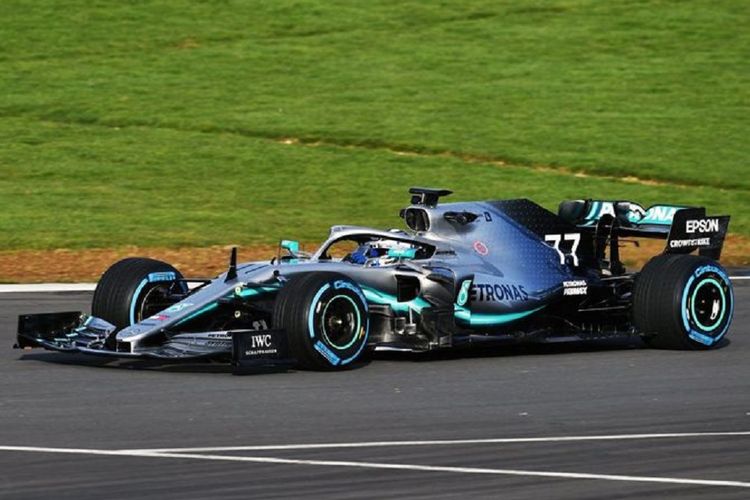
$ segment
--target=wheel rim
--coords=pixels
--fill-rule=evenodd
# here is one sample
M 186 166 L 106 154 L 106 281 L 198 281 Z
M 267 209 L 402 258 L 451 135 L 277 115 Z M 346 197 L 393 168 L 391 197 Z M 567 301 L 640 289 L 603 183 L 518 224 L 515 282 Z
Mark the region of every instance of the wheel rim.
M 353 299 L 345 295 L 336 295 L 325 305 L 321 317 L 323 338 L 328 344 L 337 349 L 342 350 L 347 349 L 353 345 L 357 339 L 361 326 L 361 318 L 359 309 Z
M 712 332 L 718 328 L 722 323 L 726 312 L 726 297 L 722 286 L 715 278 L 707 278 L 700 281 L 695 287 L 691 296 L 690 307 L 692 318 L 696 325 L 704 331 L 708 333 Z
M 150 317 L 172 305 L 175 301 L 169 301 L 168 298 L 171 287 L 171 283 L 164 283 L 155 285 L 147 290 L 140 301 L 140 304 L 136 312 L 135 321 L 138 322 Z

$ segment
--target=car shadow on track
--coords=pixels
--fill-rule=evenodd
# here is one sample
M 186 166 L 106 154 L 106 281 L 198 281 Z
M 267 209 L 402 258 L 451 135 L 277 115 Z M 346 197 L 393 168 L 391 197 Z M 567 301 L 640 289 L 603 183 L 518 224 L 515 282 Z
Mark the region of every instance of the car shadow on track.
M 483 345 L 473 345 L 457 347 L 450 349 L 419 353 L 405 352 L 377 351 L 370 355 L 372 360 L 408 360 L 417 362 L 446 361 L 461 359 L 514 357 L 528 355 L 555 355 L 634 350 L 657 350 L 648 346 L 639 338 L 626 338 L 589 341 L 571 341 L 552 343 L 525 343 L 487 346 Z M 720 341 L 713 349 L 722 349 L 730 345 L 731 341 L 725 338 Z
M 60 365 L 69 365 L 126 370 L 151 370 L 167 372 L 204 373 L 232 373 L 232 368 L 230 364 L 206 361 L 198 362 L 179 362 L 166 364 L 157 360 L 128 360 L 88 356 L 84 354 L 52 352 L 25 352 L 18 359 L 22 361 L 35 361 Z
M 24 351 L 18 359 L 22 361 L 34 361 L 59 365 L 82 366 L 93 368 L 103 368 L 121 370 L 155 371 L 169 373 L 206 373 L 244 375 L 259 375 L 299 371 L 285 367 L 263 367 L 250 369 L 234 370 L 230 363 L 207 360 L 201 361 L 175 361 L 168 363 L 159 360 L 139 359 L 122 359 L 90 356 L 83 354 L 42 351 L 37 352 L 31 351 Z M 346 368 L 354 370 L 362 368 L 370 364 L 371 359 L 363 359 Z

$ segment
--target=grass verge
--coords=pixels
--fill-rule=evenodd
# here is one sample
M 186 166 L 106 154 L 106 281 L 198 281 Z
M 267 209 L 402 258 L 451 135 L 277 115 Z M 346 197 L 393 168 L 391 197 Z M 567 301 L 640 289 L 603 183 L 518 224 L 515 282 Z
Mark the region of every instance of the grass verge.
M 0 161 L 19 155 L 31 158 L 29 164 L 8 166 L 0 182 L 0 249 L 101 248 L 135 245 L 142 247 L 168 247 L 271 243 L 283 238 L 321 242 L 331 224 L 350 224 L 401 227 L 398 210 L 408 202 L 406 190 L 411 185 L 432 185 L 455 189 L 455 200 L 528 197 L 554 209 L 563 198 L 629 199 L 644 204 L 666 202 L 707 206 L 710 213 L 740 215 L 731 222 L 731 229 L 741 234 L 750 234 L 750 221 L 740 216 L 750 211 L 750 197 L 742 191 L 708 187 L 639 184 L 610 178 L 578 177 L 557 171 L 480 162 L 439 155 L 425 156 L 403 155 L 387 150 L 326 145 L 306 146 L 245 137 L 240 135 L 134 127 L 129 129 L 33 122 L 19 119 L 0 121 L 16 131 L 27 125 L 23 139 L 0 151 Z M 116 166 L 102 174 L 102 161 Z M 87 144 L 85 151 L 76 147 L 82 140 Z

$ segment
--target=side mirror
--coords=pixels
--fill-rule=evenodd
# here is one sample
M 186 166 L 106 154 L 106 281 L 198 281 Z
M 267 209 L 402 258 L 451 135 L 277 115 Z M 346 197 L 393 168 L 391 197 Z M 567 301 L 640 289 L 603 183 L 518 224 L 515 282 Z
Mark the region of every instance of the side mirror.
M 298 241 L 292 240 L 281 240 L 280 247 L 286 250 L 295 256 L 299 251 L 300 246 Z

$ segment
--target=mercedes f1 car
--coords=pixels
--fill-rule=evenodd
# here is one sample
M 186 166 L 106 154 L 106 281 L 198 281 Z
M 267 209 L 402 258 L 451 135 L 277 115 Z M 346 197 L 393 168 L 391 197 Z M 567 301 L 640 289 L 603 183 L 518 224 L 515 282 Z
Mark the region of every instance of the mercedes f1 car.
M 730 217 L 706 215 L 704 208 L 658 205 L 646 208 L 628 201 L 573 200 L 561 202 L 557 215 L 526 199 L 451 203 L 440 203 L 449 190 L 411 188 L 411 203 L 399 213 L 409 230 L 382 230 L 352 226 L 332 226 L 328 239 L 313 253 L 302 252 L 296 241 L 283 241 L 276 256 L 269 261 L 238 264 L 234 248 L 227 271 L 213 279 L 186 279 L 170 264 L 145 258 L 129 258 L 114 264 L 103 274 L 95 290 L 90 317 L 79 312 L 24 315 L 19 318 L 17 346 L 115 357 L 172 360 L 208 358 L 229 361 L 239 370 L 270 366 L 315 369 L 345 369 L 374 348 L 423 352 L 463 345 L 496 342 L 581 340 L 618 336 L 640 336 L 649 346 L 674 349 L 707 349 L 719 345 L 729 329 L 734 305 L 731 280 L 718 262 Z M 665 250 L 637 272 L 628 272 L 620 261 L 619 250 L 624 238 L 665 238 Z

